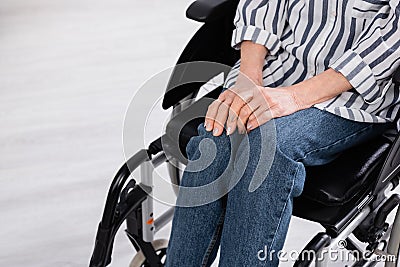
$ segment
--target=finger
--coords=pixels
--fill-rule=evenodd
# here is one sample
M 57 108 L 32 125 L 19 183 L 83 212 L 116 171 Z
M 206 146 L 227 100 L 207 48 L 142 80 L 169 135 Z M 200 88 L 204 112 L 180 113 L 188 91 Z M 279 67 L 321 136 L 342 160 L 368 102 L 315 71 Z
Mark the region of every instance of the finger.
M 223 92 L 222 92 L 217 99 L 208 108 L 205 120 L 204 125 L 207 131 L 211 131 L 213 128 L 216 114 L 217 114 L 218 109 L 222 102 L 226 102 L 229 105 L 233 100 L 235 96 L 235 92 L 234 94 L 231 90 L 227 90 Z
M 255 120 L 259 119 L 258 118 L 258 116 L 262 115 L 264 113 L 269 112 L 270 114 L 270 108 L 267 106 L 260 105 L 260 106 L 261 107 L 256 110 L 249 116 L 248 121 L 249 122 Z
M 235 87 L 231 91 L 235 94 L 235 98 L 232 102 L 231 108 L 229 111 L 227 122 L 227 135 L 231 134 L 232 133 L 236 130 L 237 125 L 237 121 L 240 111 L 244 105 L 245 106 L 248 103 L 252 101 L 254 97 L 254 94 L 253 90 L 245 89 L 245 90 Z
M 220 100 L 222 102 L 227 101 L 228 103 L 230 98 L 232 101 L 235 96 L 235 93 L 230 89 L 228 89 L 224 91 L 218 96 L 218 100 Z
M 263 100 L 259 98 L 256 98 L 246 104 L 246 106 L 242 108 L 240 113 L 239 114 L 239 119 L 245 124 L 248 120 L 251 115 L 255 112 L 261 108 L 266 109 L 267 109 L 264 104 Z
M 247 122 L 246 127 L 248 132 L 256 128 L 272 119 L 273 117 L 270 111 L 270 110 L 259 109 L 250 116 Z
M 251 88 L 241 89 L 232 89 L 233 94 L 234 92 L 235 98 L 237 97 L 239 98 L 246 103 L 250 102 L 254 97 L 254 88 L 253 88 L 249 87 Z
M 221 105 L 221 101 L 219 100 L 214 100 L 209 106 L 207 111 L 204 125 L 207 131 L 211 131 L 213 129 L 214 125 L 214 121 L 218 111 L 219 106 Z
M 214 127 L 213 134 L 214 136 L 218 136 L 221 135 L 224 129 L 224 126 L 226 122 L 228 116 L 230 105 L 229 106 L 226 102 L 222 102 L 218 109 L 218 111 L 214 121 Z
M 227 124 L 227 135 L 231 134 L 232 133 L 236 130 L 236 123 L 240 110 L 246 103 L 239 97 L 235 97 L 230 107 L 229 111 L 226 126 Z
M 246 124 L 248 120 L 248 119 L 254 111 L 255 111 L 260 107 L 254 102 L 258 102 L 256 101 L 251 101 L 250 103 L 242 107 L 241 111 L 240 109 L 239 117 L 237 123 L 237 125 L 239 133 L 244 134 L 246 131 Z
M 229 89 L 220 94 L 219 98 L 218 96 L 218 101 L 219 99 L 221 103 L 224 102 L 229 106 L 231 105 L 237 94 L 230 89 Z

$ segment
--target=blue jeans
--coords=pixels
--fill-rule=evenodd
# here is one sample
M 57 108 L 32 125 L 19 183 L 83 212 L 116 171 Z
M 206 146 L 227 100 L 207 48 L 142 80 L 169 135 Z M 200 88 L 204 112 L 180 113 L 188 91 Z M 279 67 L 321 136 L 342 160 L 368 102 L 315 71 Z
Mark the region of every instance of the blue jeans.
M 292 213 L 293 199 L 301 194 L 306 176 L 305 166 L 326 164 L 334 159 L 343 151 L 359 143 L 367 141 L 380 135 L 392 125 L 391 123 L 375 124 L 351 121 L 314 107 L 283 117 L 275 119 L 250 132 L 247 136 L 236 134 L 229 136 L 223 134 L 216 138 L 201 125 L 198 129 L 199 136 L 193 137 L 187 147 L 187 154 L 190 161 L 187 167 L 192 169 L 204 163 L 200 158 L 213 157 L 207 166 L 196 171 L 185 171 L 181 182 L 182 186 L 195 188 L 212 182 L 221 176 L 232 177 L 234 183 L 218 183 L 215 191 L 225 196 L 202 204 L 190 203 L 194 197 L 209 197 L 209 194 L 197 194 L 189 191 L 180 191 L 177 201 L 180 205 L 176 207 L 167 254 L 166 267 L 210 266 L 215 259 L 220 244 L 220 255 L 219 266 L 227 267 L 238 266 L 279 266 L 276 252 L 271 259 L 259 260 L 258 253 L 261 249 L 280 251 L 283 247 Z M 256 172 L 264 178 L 254 182 Z M 274 145 L 264 145 L 271 142 Z M 198 145 L 205 140 L 202 145 Z

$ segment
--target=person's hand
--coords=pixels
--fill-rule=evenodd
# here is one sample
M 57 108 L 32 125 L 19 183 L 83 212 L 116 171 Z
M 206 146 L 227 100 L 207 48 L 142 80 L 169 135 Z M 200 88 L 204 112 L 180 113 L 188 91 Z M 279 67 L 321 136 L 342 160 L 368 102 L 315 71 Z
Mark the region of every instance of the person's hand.
M 258 76 L 258 72 L 246 72 L 246 76 L 244 73 L 241 65 L 241 70 L 238 75 L 235 85 L 233 88 L 228 89 L 222 93 L 220 95 L 208 108 L 204 125 L 207 131 L 213 131 L 214 136 L 219 136 L 223 132 L 224 126 L 228 118 L 237 117 L 233 116 L 240 113 L 232 114 L 229 114 L 233 112 L 231 108 L 232 105 L 240 111 L 240 108 L 244 106 L 255 94 L 254 89 L 258 92 L 257 85 L 261 84 L 262 78 L 261 80 L 262 74 L 261 70 Z M 236 126 L 233 128 L 227 129 L 227 134 L 233 133 Z M 231 122 L 236 124 L 237 120 Z
M 223 92 L 209 107 L 206 115 L 205 124 L 207 131 L 212 131 L 215 136 L 221 135 L 225 124 L 227 135 L 231 134 L 236 130 L 243 134 L 265 123 L 274 118 L 285 116 L 293 113 L 301 109 L 307 108 L 296 97 L 294 88 L 290 87 L 272 88 L 266 88 L 257 85 L 251 80 L 244 75 L 239 75 L 235 87 L 229 89 Z
M 293 87 L 288 87 L 272 88 L 264 87 L 259 89 L 264 96 L 264 100 L 258 108 L 253 110 L 252 114 L 248 116 L 238 117 L 246 125 L 247 131 L 254 129 L 274 118 L 282 117 L 289 115 L 298 111 L 309 107 L 304 104 L 297 96 Z M 243 108 L 247 109 L 244 113 L 247 114 L 250 110 L 246 106 L 251 106 L 251 102 Z M 243 107 L 240 113 L 242 113 Z

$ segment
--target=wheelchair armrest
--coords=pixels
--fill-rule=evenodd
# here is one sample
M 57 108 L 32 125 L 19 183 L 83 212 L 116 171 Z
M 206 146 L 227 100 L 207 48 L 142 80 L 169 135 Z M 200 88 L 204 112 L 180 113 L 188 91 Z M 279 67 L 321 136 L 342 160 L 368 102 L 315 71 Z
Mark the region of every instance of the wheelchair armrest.
M 188 8 L 186 12 L 186 16 L 190 19 L 200 22 L 204 22 L 213 20 L 222 16 L 223 16 L 226 11 L 226 7 L 231 3 L 237 1 L 233 0 L 197 0 L 191 4 Z

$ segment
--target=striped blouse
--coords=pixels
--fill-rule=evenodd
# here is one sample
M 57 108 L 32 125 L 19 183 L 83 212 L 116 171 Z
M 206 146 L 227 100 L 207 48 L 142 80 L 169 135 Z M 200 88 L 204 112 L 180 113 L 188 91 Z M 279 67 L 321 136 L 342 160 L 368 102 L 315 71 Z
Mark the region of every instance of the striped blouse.
M 392 83 L 391 77 L 393 73 L 400 65 L 400 0 L 240 0 L 234 22 L 236 27 L 232 37 L 232 47 L 239 49 L 241 41 L 248 40 L 263 45 L 269 50 L 269 54 L 266 58 L 263 71 L 264 85 L 270 87 L 287 86 L 304 80 L 331 68 L 343 74 L 354 88 L 332 99 L 315 105 L 318 109 L 322 109 L 348 119 L 363 122 L 379 123 L 395 120 L 400 107 L 399 88 Z M 232 87 L 237 76 L 240 61 L 233 68 L 225 83 L 225 87 Z

